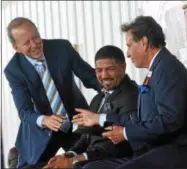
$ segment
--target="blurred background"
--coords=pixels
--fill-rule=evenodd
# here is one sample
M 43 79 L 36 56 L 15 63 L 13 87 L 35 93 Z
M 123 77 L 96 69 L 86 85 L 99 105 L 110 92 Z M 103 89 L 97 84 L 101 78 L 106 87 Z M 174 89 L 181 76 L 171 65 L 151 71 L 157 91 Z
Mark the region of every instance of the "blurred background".
M 1 126 L 1 168 L 7 167 L 8 150 L 13 147 L 17 135 L 18 127 L 20 122 L 17 111 L 15 107 L 7 80 L 5 78 L 3 71 L 5 67 L 13 55 L 14 51 L 7 37 L 6 27 L 11 20 L 16 17 L 21 16 L 27 17 L 33 21 L 38 28 L 42 38 L 47 39 L 60 39 L 58 38 L 68 39 L 80 54 L 82 58 L 94 68 L 94 55 L 98 49 L 105 45 L 115 45 L 121 48 L 126 55 L 125 36 L 120 30 L 120 25 L 124 23 L 132 20 L 139 15 L 152 15 L 162 26 L 166 36 L 167 48 L 187 67 L 187 8 L 186 11 L 186 19 L 185 16 L 185 9 L 183 9 L 187 1 L 2 1 L 1 10 L 1 45 L 1 66 L 2 74 L 1 79 L 2 81 L 1 86 L 2 90 L 0 91 L 2 95 L 1 106 L 2 113 Z M 141 84 L 146 74 L 146 70 L 135 69 L 130 60 L 126 58 L 127 66 L 127 72 L 131 78 L 135 80 L 139 84 Z M 89 103 L 95 94 L 96 94 L 94 90 L 85 88 L 79 80 L 75 77 L 77 83 Z

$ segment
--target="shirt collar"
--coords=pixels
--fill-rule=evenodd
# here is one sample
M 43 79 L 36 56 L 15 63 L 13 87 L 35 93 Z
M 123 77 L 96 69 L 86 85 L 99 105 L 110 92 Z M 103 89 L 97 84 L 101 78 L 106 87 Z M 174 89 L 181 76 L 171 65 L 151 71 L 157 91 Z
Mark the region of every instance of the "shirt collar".
M 109 90 L 109 91 L 103 88 L 102 91 L 103 93 L 108 92 L 110 94 L 112 94 L 114 90 Z
M 28 56 L 25 56 L 26 59 L 34 66 L 35 66 L 36 62 L 39 60 L 35 59 L 34 59 Z M 46 60 L 43 54 L 40 59 L 41 60 L 47 61 Z
M 151 61 L 149 67 L 149 71 L 156 57 L 160 51 L 161 49 L 154 55 L 154 56 Z

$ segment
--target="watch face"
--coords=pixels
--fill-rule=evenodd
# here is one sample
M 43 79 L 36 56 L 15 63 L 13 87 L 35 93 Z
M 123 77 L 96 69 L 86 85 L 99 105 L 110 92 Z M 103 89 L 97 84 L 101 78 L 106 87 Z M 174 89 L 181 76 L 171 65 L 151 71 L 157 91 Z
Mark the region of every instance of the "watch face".
M 78 162 L 79 162 L 77 157 L 74 156 L 73 158 L 73 162 L 72 163 L 74 164 Z

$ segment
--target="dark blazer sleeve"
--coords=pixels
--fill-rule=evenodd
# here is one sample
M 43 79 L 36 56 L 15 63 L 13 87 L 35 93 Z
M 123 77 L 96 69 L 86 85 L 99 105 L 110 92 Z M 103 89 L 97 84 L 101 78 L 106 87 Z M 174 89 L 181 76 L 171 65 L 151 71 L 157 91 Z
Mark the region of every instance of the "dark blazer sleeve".
M 137 97 L 138 93 L 136 92 L 132 92 L 132 93 L 124 95 L 123 94 L 123 99 L 118 99 L 118 102 L 115 104 L 120 104 L 120 103 L 121 101 L 124 103 L 121 103 L 123 106 L 122 108 L 118 107 L 118 106 L 111 110 L 111 112 L 107 114 L 106 119 L 106 121 L 104 125 L 107 126 L 111 124 L 119 125 L 122 126 L 126 126 L 130 124 L 135 124 L 133 123 L 137 122 Z
M 31 99 L 31 97 L 29 93 L 28 88 L 26 84 L 23 79 L 19 79 L 21 78 L 21 76 L 16 74 L 20 73 L 15 69 L 14 71 L 10 71 L 7 69 L 5 69 L 5 75 L 7 79 L 12 90 L 12 93 L 15 104 L 19 114 L 20 120 L 24 123 L 30 124 L 33 125 L 37 125 L 36 122 L 37 118 L 41 115 L 43 115 L 39 112 L 34 110 L 34 105 Z
M 79 54 L 72 46 L 69 41 L 65 41 L 67 42 L 67 49 L 70 54 L 70 64 L 71 62 L 72 69 L 75 75 L 80 78 L 83 83 L 85 87 L 90 88 L 92 88 L 98 91 L 102 90 L 101 89 L 101 85 L 98 82 L 96 78 L 95 71 L 90 65 L 81 58 Z
M 87 148 L 89 144 L 89 135 L 85 134 L 82 134 L 80 138 L 76 144 L 70 149 L 69 150 L 69 151 L 73 151 L 77 153 L 78 154 L 82 154 L 80 153 L 86 152 Z

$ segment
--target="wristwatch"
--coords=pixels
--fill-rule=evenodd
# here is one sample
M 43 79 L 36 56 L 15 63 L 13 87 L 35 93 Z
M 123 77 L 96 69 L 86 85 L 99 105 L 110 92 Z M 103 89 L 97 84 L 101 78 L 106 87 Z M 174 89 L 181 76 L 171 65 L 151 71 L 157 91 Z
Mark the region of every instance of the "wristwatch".
M 64 153 L 64 156 L 68 158 L 70 158 L 74 156 L 75 155 L 71 152 L 68 152 Z
M 79 156 L 73 156 L 72 159 L 73 160 L 72 163 L 73 165 L 78 162 L 79 162 L 78 157 Z

